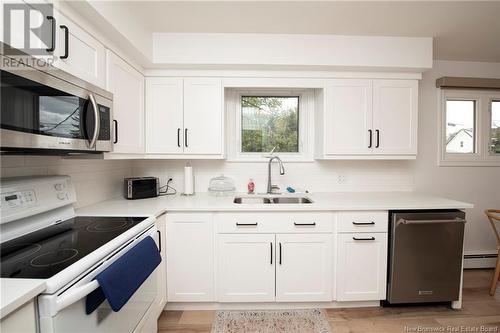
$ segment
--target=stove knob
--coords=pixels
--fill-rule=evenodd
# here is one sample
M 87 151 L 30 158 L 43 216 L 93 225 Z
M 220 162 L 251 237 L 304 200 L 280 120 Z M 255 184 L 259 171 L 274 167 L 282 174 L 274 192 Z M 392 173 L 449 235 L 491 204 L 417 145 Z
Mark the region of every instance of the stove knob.
M 64 193 L 58 193 L 57 196 L 58 199 L 61 200 L 65 200 L 66 198 L 66 194 Z
M 54 187 L 56 191 L 60 191 L 64 189 L 64 184 L 62 183 L 58 183 L 54 185 Z

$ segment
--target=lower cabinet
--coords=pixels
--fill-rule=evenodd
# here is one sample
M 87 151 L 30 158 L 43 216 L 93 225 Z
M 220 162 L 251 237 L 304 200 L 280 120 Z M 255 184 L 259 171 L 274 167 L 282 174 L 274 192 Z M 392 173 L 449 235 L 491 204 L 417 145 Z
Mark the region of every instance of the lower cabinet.
M 175 214 L 167 214 L 166 242 L 167 264 L 167 302 L 195 302 L 214 301 L 214 277 L 213 244 L 212 214 L 198 213 L 192 213 L 186 214 L 179 213 Z
M 218 234 L 218 301 L 223 302 L 272 302 L 331 301 L 333 279 L 332 274 L 332 234 Z
M 347 233 L 337 235 L 338 247 L 338 251 L 336 275 L 337 287 L 337 301 L 360 301 L 381 300 L 385 299 L 386 295 L 387 257 L 387 233 Z
M 158 315 L 162 312 L 166 304 L 167 300 L 167 287 L 166 283 L 167 279 L 166 264 L 166 216 L 165 214 L 158 217 L 156 221 L 156 226 L 158 230 L 158 244 L 160 251 L 162 261 L 158 267 L 158 293 L 157 298 L 155 302 L 157 310 Z
M 284 301 L 288 302 L 303 301 L 331 301 L 332 297 L 332 287 L 333 279 L 332 268 L 333 264 L 332 247 L 332 234 L 278 234 L 276 237 L 277 251 L 276 278 L 276 301 Z
M 262 302 L 275 301 L 275 234 L 220 234 L 218 237 L 218 300 L 222 302 Z

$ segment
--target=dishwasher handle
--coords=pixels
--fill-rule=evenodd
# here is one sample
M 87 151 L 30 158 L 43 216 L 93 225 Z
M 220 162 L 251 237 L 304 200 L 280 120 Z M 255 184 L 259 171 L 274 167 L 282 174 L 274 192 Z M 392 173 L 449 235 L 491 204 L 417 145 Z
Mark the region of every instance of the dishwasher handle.
M 442 223 L 453 223 L 457 222 L 462 223 L 466 223 L 466 220 L 461 218 L 449 219 L 438 219 L 432 220 L 434 219 L 428 220 L 410 220 L 402 218 L 401 218 L 396 222 L 396 226 L 399 226 L 400 224 L 404 224 L 408 225 L 413 224 L 421 224 Z

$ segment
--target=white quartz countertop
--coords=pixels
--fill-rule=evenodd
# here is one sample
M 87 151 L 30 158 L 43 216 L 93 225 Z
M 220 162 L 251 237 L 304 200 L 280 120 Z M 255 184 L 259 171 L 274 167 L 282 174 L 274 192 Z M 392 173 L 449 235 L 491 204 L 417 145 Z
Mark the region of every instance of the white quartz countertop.
M 414 192 L 327 192 L 321 193 L 295 194 L 286 196 L 306 196 L 314 202 L 310 204 L 237 204 L 233 203 L 234 196 L 226 197 L 216 197 L 206 193 L 200 193 L 187 197 L 178 195 L 136 200 L 128 200 L 121 198 L 112 199 L 96 204 L 77 209 L 77 215 L 132 216 L 157 216 L 165 212 L 224 211 L 334 211 L 357 210 L 436 209 L 460 209 L 473 208 L 472 204 L 426 194 Z
M 45 290 L 45 281 L 38 279 L 24 279 L 4 278 L 0 278 L 0 288 L 1 292 L 0 297 L 0 319 L 5 317 L 13 311 L 34 298 Z

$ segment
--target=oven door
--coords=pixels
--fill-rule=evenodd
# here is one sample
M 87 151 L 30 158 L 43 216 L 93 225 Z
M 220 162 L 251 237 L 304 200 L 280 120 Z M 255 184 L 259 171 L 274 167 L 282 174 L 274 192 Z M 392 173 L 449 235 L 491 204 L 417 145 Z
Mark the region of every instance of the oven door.
M 159 244 L 157 229 L 153 226 L 127 246 L 104 259 L 73 285 L 56 295 L 43 295 L 38 297 L 40 320 L 40 333 L 90 332 L 98 333 L 111 332 L 117 332 L 124 333 L 133 332 L 141 320 L 152 307 L 158 292 L 159 266 L 140 287 L 119 312 L 114 312 L 106 300 L 93 312 L 87 316 L 85 310 L 86 296 L 98 287 L 97 281 L 93 280 L 97 274 L 105 269 L 123 254 L 147 236 L 151 236 Z
M 13 70 L 2 69 L 0 74 L 1 86 L 1 145 L 2 151 L 8 151 L 57 150 L 71 152 L 94 152 L 111 151 L 112 147 L 111 137 L 112 101 L 94 92 L 88 90 L 43 71 L 30 68 L 31 69 Z

